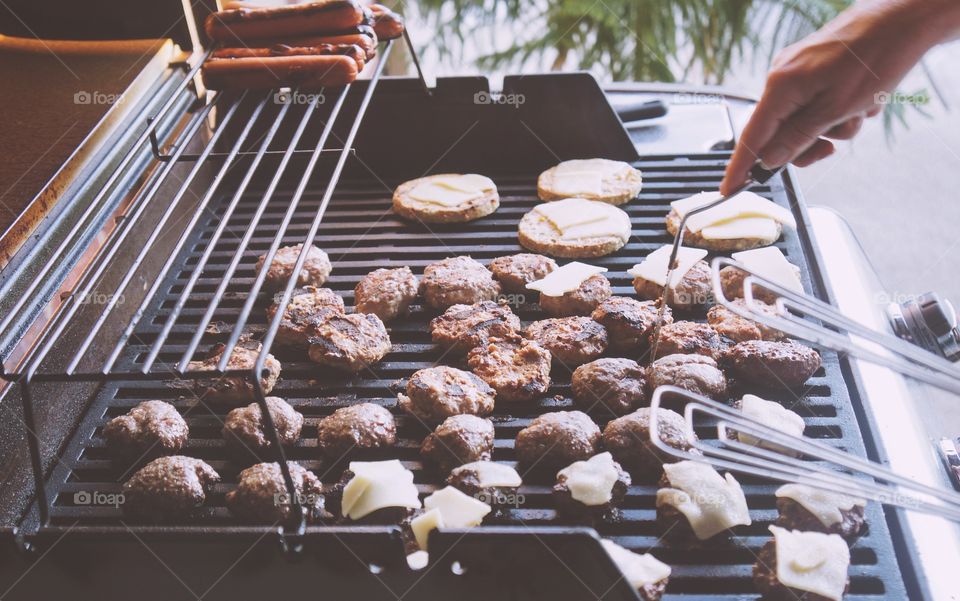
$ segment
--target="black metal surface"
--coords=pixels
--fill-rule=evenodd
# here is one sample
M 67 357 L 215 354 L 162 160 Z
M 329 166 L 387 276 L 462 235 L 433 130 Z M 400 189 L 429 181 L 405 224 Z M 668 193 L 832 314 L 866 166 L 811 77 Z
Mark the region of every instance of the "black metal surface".
M 417 274 L 431 261 L 466 253 L 483 262 L 518 251 L 515 224 L 535 203 L 536 171 L 519 176 L 490 174 L 498 185 L 503 203 L 495 214 L 468 225 L 427 228 L 398 221 L 389 211 L 391 190 L 399 181 L 357 180 L 340 184 L 319 227 L 316 244 L 329 253 L 335 269 L 327 285 L 341 293 L 349 307 L 357 279 L 377 267 L 409 265 Z M 186 415 L 192 434 L 185 453 L 207 460 L 224 478 L 203 515 L 169 536 L 186 540 L 231 536 L 238 524 L 223 506 L 223 494 L 234 484 L 237 472 L 255 459 L 239 462 L 226 454 L 219 431 L 225 410 L 210 410 L 167 382 L 107 381 L 47 481 L 54 498 L 51 514 L 52 533 L 78 525 L 91 535 L 124 534 L 128 528 L 150 537 L 152 528 L 122 519 L 122 511 L 113 507 L 77 506 L 74 493 L 117 493 L 125 472 L 111 462 L 97 433 L 104 422 L 146 399 L 161 398 L 173 402 Z M 694 549 L 663 543 L 654 520 L 654 486 L 632 486 L 624 507 L 624 519 L 619 523 L 598 525 L 597 532 L 637 551 L 651 551 L 674 568 L 668 598 L 723 599 L 755 598 L 749 570 L 761 545 L 770 537 L 765 528 L 777 516 L 772 493 L 776 485 L 742 479 L 755 524 L 741 529 L 735 538 Z M 326 465 L 316 456 L 315 423 L 337 407 L 366 400 L 394 407 L 393 382 L 444 358 L 431 343 L 426 323 L 433 315 L 417 306 L 411 318 L 392 324 L 393 351 L 369 372 L 353 378 L 325 371 L 296 357 L 277 355 L 283 364 L 282 379 L 273 393 L 286 399 L 307 417 L 303 438 L 288 454 L 330 483 L 337 479 L 344 465 Z M 633 295 L 627 270 L 648 252 L 671 242 L 662 225 L 669 201 L 718 185 L 727 154 L 645 158 L 636 165 L 644 171 L 644 189 L 639 199 L 625 206 L 633 221 L 634 237 L 622 251 L 592 262 L 606 267 L 616 294 Z M 137 372 L 225 213 L 229 193 L 212 202 L 213 214 L 201 218 L 119 359 L 117 370 Z M 209 262 L 158 354 L 158 366 L 178 362 L 237 249 L 237 240 L 255 214 L 263 191 L 251 189 L 241 197 L 210 254 Z M 794 409 L 806 418 L 808 435 L 825 439 L 853 452 L 863 453 L 863 445 L 836 355 L 824 353 L 824 368 L 810 381 L 803 401 Z M 881 509 L 873 504 L 868 509 L 869 533 L 854 546 L 850 599 L 904 599 L 902 582 Z M 202 336 L 203 347 L 226 339 L 247 297 L 254 275 L 253 264 L 269 247 L 289 205 L 289 194 L 278 193 L 268 204 L 213 317 L 218 327 Z M 534 474 L 525 478 L 525 503 L 488 523 L 514 527 L 514 535 L 528 542 L 541 527 L 572 525 L 557 519 L 549 493 L 550 475 Z M 513 462 L 513 438 L 536 414 L 570 407 L 568 376 L 560 372 L 550 396 L 539 404 L 497 407 L 495 460 Z M 378 453 L 381 458 L 398 457 L 414 471 L 422 493 L 435 489 L 440 477 L 420 468 L 418 446 L 428 430 L 396 410 L 400 439 L 396 448 Z M 323 190 L 310 188 L 294 214 L 282 242 L 293 245 L 303 240 L 322 200 Z M 819 288 L 801 249 L 801 236 L 789 232 L 779 246 L 802 269 L 805 285 L 816 292 Z M 261 294 L 255 299 L 251 330 L 263 330 L 269 295 Z M 759 192 L 785 204 L 791 201 L 779 177 Z M 327 547 L 334 532 L 313 526 L 304 541 Z M 521 304 L 516 310 L 525 323 L 541 316 L 536 306 Z M 591 415 L 602 427 L 611 416 L 595 410 Z M 544 564 L 556 563 L 537 541 Z M 482 527 L 468 537 L 483 537 Z

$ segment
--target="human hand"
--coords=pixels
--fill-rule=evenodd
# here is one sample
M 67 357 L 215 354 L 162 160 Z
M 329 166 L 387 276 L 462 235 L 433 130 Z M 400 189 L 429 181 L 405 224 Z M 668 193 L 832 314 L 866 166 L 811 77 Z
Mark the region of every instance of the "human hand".
M 892 91 L 929 48 L 951 36 L 960 3 L 934 0 L 876 0 L 856 3 L 814 34 L 782 51 L 775 59 L 762 96 L 742 134 L 729 164 L 720 190 L 725 195 L 744 182 L 751 166 L 759 158 L 766 167 L 777 168 L 790 162 L 804 167 L 832 154 L 835 146 L 827 139 L 849 139 L 857 134 L 865 118 L 879 114 L 878 93 Z

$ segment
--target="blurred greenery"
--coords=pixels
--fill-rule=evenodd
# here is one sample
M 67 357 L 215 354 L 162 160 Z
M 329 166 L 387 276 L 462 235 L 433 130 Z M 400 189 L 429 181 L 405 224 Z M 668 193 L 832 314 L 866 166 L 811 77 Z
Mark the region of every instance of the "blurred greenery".
M 614 80 L 661 81 L 693 81 L 706 84 L 722 84 L 734 65 L 747 57 L 770 59 L 776 51 L 815 30 L 850 4 L 848 0 L 594 0 L 417 0 L 416 4 L 437 31 L 435 50 L 440 55 L 462 60 L 465 40 L 487 32 L 495 49 L 475 56 L 478 67 L 486 69 L 516 67 L 534 59 L 546 60 L 553 68 L 570 67 L 602 71 Z M 496 40 L 512 40 L 506 47 L 495 47 Z

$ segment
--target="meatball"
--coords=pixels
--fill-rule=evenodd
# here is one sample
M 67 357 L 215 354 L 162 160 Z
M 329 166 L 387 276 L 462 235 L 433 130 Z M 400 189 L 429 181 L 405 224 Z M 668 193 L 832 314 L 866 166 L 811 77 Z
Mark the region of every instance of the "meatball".
M 605 300 L 594 310 L 591 316 L 593 320 L 604 326 L 608 334 L 610 347 L 615 350 L 624 351 L 640 351 L 646 347 L 648 337 L 653 330 L 659 314 L 659 309 L 656 301 L 638 301 L 630 298 L 614 296 Z M 663 316 L 664 324 L 673 323 L 672 311 L 669 307 L 665 307 Z
M 407 314 L 410 306 L 417 296 L 420 283 L 407 266 L 393 269 L 378 269 L 364 276 L 355 287 L 355 307 L 357 312 L 373 314 L 379 317 L 382 321 L 387 322 L 399 316 Z
M 259 403 L 252 403 L 248 406 L 231 410 L 225 418 L 222 434 L 228 446 L 237 454 L 244 456 L 248 453 L 258 454 L 271 448 L 272 442 L 266 431 Z M 295 444 L 300 436 L 304 419 L 303 415 L 295 410 L 290 404 L 278 397 L 267 397 L 266 402 L 281 444 L 285 446 Z
M 350 372 L 355 373 L 381 360 L 392 348 L 390 338 L 382 321 L 376 315 L 359 313 L 349 315 L 331 314 L 322 315 L 310 322 L 309 348 L 308 355 L 311 360 L 319 364 Z
M 491 337 L 503 338 L 515 334 L 522 326 L 519 319 L 508 306 L 491 301 L 483 301 L 470 305 L 452 305 L 441 315 L 431 320 L 430 325 L 432 340 L 439 345 L 457 353 L 467 353 L 470 349 L 486 344 Z
M 323 314 L 329 313 L 344 314 L 344 303 L 342 298 L 329 288 L 318 288 L 311 286 L 305 286 L 294 290 L 280 323 L 275 340 L 278 345 L 294 348 L 307 348 L 310 329 L 309 323 L 311 319 Z M 268 320 L 272 320 L 279 308 L 279 304 L 282 298 L 282 292 L 274 296 L 274 303 L 267 310 Z
M 237 487 L 225 495 L 225 501 L 228 508 L 235 516 L 248 521 L 259 522 L 278 522 L 291 518 L 293 505 L 278 462 L 256 464 L 240 472 Z M 286 462 L 296 493 L 296 501 L 304 508 L 308 521 L 322 517 L 324 513 L 324 500 L 320 481 L 314 473 L 293 462 Z
M 282 289 L 290 279 L 303 246 L 303 243 L 292 246 L 279 248 L 276 252 L 267 273 L 264 284 L 271 289 Z M 307 255 L 297 281 L 298 286 L 322 286 L 333 269 L 327 253 L 315 246 L 311 246 L 307 251 Z M 258 258 L 256 266 L 257 273 L 261 272 L 267 255 L 263 255 Z
M 768 388 L 800 388 L 821 366 L 821 356 L 813 349 L 791 341 L 778 342 L 753 340 L 739 343 L 728 351 L 725 358 L 725 364 L 736 379 L 746 383 Z
M 515 442 L 515 450 L 519 464 L 529 469 L 535 468 L 546 470 L 559 469 L 576 461 L 585 460 L 596 454 L 600 438 L 600 431 L 597 425 L 582 411 L 559 411 L 544 414 L 532 420 L 529 425 L 518 433 Z
M 576 518 L 594 518 L 607 519 L 616 518 L 617 509 L 623 501 L 632 482 L 630 477 L 617 462 L 612 460 L 609 453 L 603 453 L 583 462 L 578 462 L 558 472 L 555 484 L 552 489 L 554 501 L 559 514 Z M 593 478 L 604 476 L 603 472 L 609 467 L 613 479 L 609 491 L 609 499 L 602 502 L 575 498 L 568 481 L 571 477 L 576 478 L 575 468 L 589 470 Z
M 661 386 L 670 385 L 717 400 L 723 401 L 728 397 L 728 390 L 726 377 L 712 358 L 701 355 L 674 354 L 663 357 L 653 362 L 647 369 L 647 381 L 651 391 Z
M 254 398 L 254 390 L 253 385 L 248 377 L 240 375 L 197 379 L 193 384 L 195 392 L 201 401 L 217 403 L 231 404 L 250 400 Z M 242 340 L 234 347 L 227 364 L 227 370 L 253 370 L 263 347 L 259 343 L 249 340 Z M 260 385 L 264 394 L 271 392 L 280 374 L 281 364 L 269 353 L 264 364 L 267 374 L 260 377 Z M 226 346 L 218 343 L 205 360 L 189 362 L 188 371 L 215 371 Z
M 605 300 L 612 296 L 612 290 L 609 280 L 601 274 L 596 274 L 583 281 L 578 288 L 559 296 L 548 296 L 541 293 L 539 303 L 542 309 L 551 316 L 560 317 L 576 315 L 589 315 Z
M 573 373 L 571 382 L 574 401 L 585 410 L 589 410 L 599 403 L 616 415 L 622 415 L 635 409 L 645 403 L 647 399 L 644 369 L 635 361 L 623 358 L 603 358 L 580 366 Z
M 832 601 L 829 598 L 813 593 L 786 587 L 777 577 L 777 568 L 778 562 L 777 558 L 776 541 L 772 539 L 762 546 L 757 556 L 757 560 L 753 567 L 752 578 L 757 591 L 763 595 L 763 599 L 782 601 Z M 843 594 L 845 595 L 849 590 L 849 579 Z
M 138 471 L 123 485 L 124 503 L 124 510 L 136 516 L 158 519 L 164 519 L 188 517 L 206 502 L 208 491 L 212 485 L 220 481 L 220 476 L 210 465 L 199 459 L 179 455 L 162 457 L 152 461 Z
M 686 321 L 679 321 L 674 323 L 662 326 L 660 330 L 660 337 L 655 350 L 657 358 L 675 354 L 701 354 L 718 360 L 728 346 L 721 336 L 708 324 Z M 649 343 L 653 345 L 653 332 Z
M 474 374 L 458 369 L 446 366 L 437 366 L 420 370 L 413 374 L 406 385 L 406 394 L 398 394 L 398 402 L 401 408 L 425 421 L 440 421 L 453 415 L 468 414 L 483 416 L 489 415 L 493 411 L 495 390 Z
M 710 268 L 706 261 L 697 261 L 693 266 L 667 294 L 667 304 L 675 310 L 690 311 L 712 304 L 713 300 L 712 284 Z M 635 290 L 641 299 L 652 300 L 658 300 L 662 297 L 663 286 L 654 282 L 640 278 L 634 278 L 633 285 Z
M 492 506 L 514 504 L 518 501 L 517 491 L 522 482 L 521 478 L 514 468 L 491 461 L 479 461 L 458 466 L 452 469 L 446 480 L 447 484 L 456 488 L 462 492 Z
M 651 408 L 640 408 L 634 412 L 609 422 L 603 432 L 603 445 L 621 465 L 628 469 L 633 476 L 645 483 L 655 482 L 660 475 L 663 463 L 680 461 L 680 459 L 664 452 L 655 446 L 651 440 L 650 422 Z M 668 445 L 678 450 L 699 453 L 693 446 L 693 442 L 686 436 L 686 422 L 681 415 L 673 411 L 660 408 L 658 412 L 658 438 Z M 698 440 L 694 433 L 693 441 Z
M 722 305 L 716 305 L 707 312 L 707 321 L 720 335 L 730 339 L 735 342 L 741 342 L 749 340 L 780 340 L 784 338 L 783 333 L 778 330 L 767 327 L 757 322 L 739 315 Z M 759 312 L 772 317 L 777 315 L 776 311 L 772 306 L 758 301 L 755 306 Z M 744 299 L 736 299 L 731 303 L 749 310 Z
M 491 338 L 487 344 L 475 348 L 468 354 L 468 364 L 473 373 L 482 379 L 496 391 L 496 399 L 504 401 L 527 401 L 537 399 L 546 393 L 550 385 L 551 353 L 536 342 L 515 336 L 505 338 Z
M 174 406 L 166 402 L 157 400 L 150 400 L 142 402 L 125 414 L 114 418 L 105 425 L 102 431 L 102 436 L 112 454 L 119 459 L 139 460 L 139 457 L 169 454 L 182 450 L 188 438 L 189 430 L 186 422 Z
M 530 253 L 522 253 L 496 258 L 490 264 L 490 269 L 495 277 L 500 283 L 504 290 L 515 293 L 522 293 L 527 292 L 526 285 L 532 282 L 542 279 L 558 267 L 557 263 L 551 258 L 542 255 Z
M 487 300 L 494 300 L 500 294 L 501 288 L 487 268 L 470 257 L 458 256 L 430 264 L 425 269 L 421 285 L 421 291 L 427 304 L 436 309 L 443 309 L 458 304 L 472 304 Z
M 494 442 L 494 426 L 490 420 L 472 415 L 463 414 L 449 417 L 445 420 L 430 434 L 422 442 L 420 453 L 425 462 L 434 466 L 445 475 L 453 468 L 466 463 L 491 460 Z
M 396 441 L 396 425 L 394 417 L 388 409 L 373 403 L 362 403 L 340 408 L 321 420 L 317 425 L 318 449 L 326 458 L 339 460 L 354 450 L 362 451 L 393 446 Z
M 564 318 L 552 318 L 534 322 L 528 326 L 524 333 L 525 337 L 535 341 L 551 352 L 553 358 L 561 364 L 571 369 L 582 364 L 598 358 L 606 349 L 608 344 L 607 333 L 603 326 L 586 317 L 568 317 Z
M 744 281 L 749 274 L 746 272 L 734 266 L 728 266 L 721 269 L 719 273 L 721 287 L 725 297 L 729 299 L 734 299 L 743 298 L 744 294 Z M 755 299 L 761 301 L 771 304 L 775 303 L 779 296 L 778 294 L 759 285 L 754 285 L 752 293 Z M 792 266 L 799 279 L 800 270 L 798 266 Z

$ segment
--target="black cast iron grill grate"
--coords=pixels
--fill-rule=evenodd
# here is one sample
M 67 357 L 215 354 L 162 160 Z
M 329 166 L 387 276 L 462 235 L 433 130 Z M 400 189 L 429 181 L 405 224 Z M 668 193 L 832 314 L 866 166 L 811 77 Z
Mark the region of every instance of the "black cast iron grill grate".
M 516 223 L 536 203 L 535 172 L 525 176 L 496 177 L 502 206 L 494 215 L 466 225 L 434 227 L 430 230 L 400 221 L 389 212 L 391 188 L 400 182 L 356 181 L 342 183 L 333 196 L 317 233 L 316 244 L 328 252 L 335 267 L 327 285 L 342 295 L 349 308 L 358 278 L 377 268 L 408 265 L 419 275 L 429 262 L 465 253 L 487 264 L 494 257 L 522 251 L 517 242 Z M 223 477 L 205 511 L 189 523 L 211 534 L 238 525 L 224 506 L 223 495 L 234 485 L 238 471 L 256 461 L 249 455 L 243 464 L 228 456 L 219 432 L 226 409 L 204 407 L 166 381 L 112 380 L 105 382 L 48 481 L 52 526 L 75 524 L 120 528 L 121 511 L 116 508 L 75 504 L 76 492 L 118 492 L 125 473 L 111 462 L 99 434 L 102 424 L 146 399 L 171 401 L 188 419 L 191 435 L 184 453 L 208 461 Z M 345 464 L 325 465 L 316 454 L 315 423 L 338 407 L 368 401 L 391 407 L 398 420 L 398 446 L 372 454 L 370 458 L 397 458 L 413 471 L 423 495 L 441 486 L 440 476 L 421 468 L 418 445 L 428 431 L 420 422 L 397 411 L 394 382 L 440 360 L 458 366 L 431 344 L 427 322 L 434 315 L 417 306 L 410 317 L 389 325 L 394 348 L 384 361 L 356 377 L 346 377 L 278 352 L 283 368 L 280 382 L 271 394 L 284 398 L 307 418 L 302 438 L 287 456 L 316 472 L 327 485 L 337 480 Z M 598 533 L 632 549 L 651 552 L 674 568 L 666 598 L 737 599 L 756 597 L 750 577 L 756 551 L 770 538 L 766 528 L 775 518 L 774 485 L 742 477 L 754 524 L 739 530 L 735 538 L 692 549 L 660 542 L 654 507 L 655 486 L 633 485 L 628 493 L 621 522 L 597 525 Z M 707 155 L 647 157 L 636 165 L 644 172 L 644 188 L 639 199 L 623 207 L 632 219 L 634 234 L 629 244 L 615 255 L 591 261 L 608 268 L 615 294 L 633 295 L 631 280 L 624 272 L 649 252 L 670 241 L 662 223 L 669 201 L 717 186 L 727 155 Z M 137 372 L 223 217 L 229 194 L 225 193 L 211 203 L 211 215 L 200 220 L 120 356 L 114 371 Z M 154 371 L 179 361 L 238 248 L 237 239 L 252 218 L 263 192 L 249 189 L 240 200 L 175 325 L 163 342 Z M 808 435 L 825 439 L 842 448 L 863 454 L 863 446 L 837 356 L 825 352 L 824 366 L 809 382 L 802 401 L 794 408 L 806 419 Z M 903 588 L 889 533 L 881 509 L 872 503 L 866 512 L 870 530 L 852 547 L 850 599 L 901 599 Z M 222 327 L 203 336 L 201 349 L 227 339 L 251 287 L 256 259 L 269 248 L 291 196 L 279 192 L 269 205 L 212 319 Z M 513 437 L 534 417 L 546 411 L 570 408 L 569 374 L 558 368 L 550 395 L 540 403 L 496 406 L 495 460 L 514 463 Z M 484 523 L 515 526 L 566 525 L 553 511 L 550 475 L 530 474 L 521 490 L 524 504 Z M 321 201 L 321 191 L 308 190 L 283 239 L 284 245 L 302 242 Z M 803 251 L 801 234 L 790 233 L 778 244 L 791 261 L 801 266 L 805 283 L 816 291 L 818 284 Z M 270 294 L 260 293 L 247 329 L 255 333 L 265 328 Z M 779 178 L 759 192 L 785 205 L 793 198 Z M 515 309 L 525 324 L 542 316 L 535 305 L 521 304 Z M 590 412 L 601 428 L 612 416 L 601 408 Z M 706 429 L 698 433 L 705 439 L 714 436 Z

